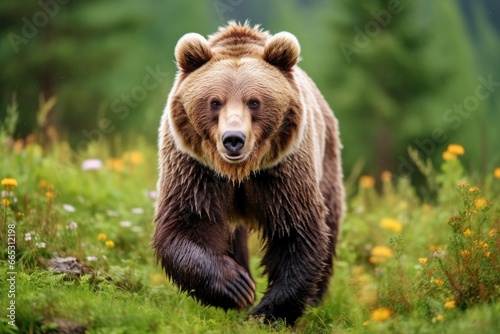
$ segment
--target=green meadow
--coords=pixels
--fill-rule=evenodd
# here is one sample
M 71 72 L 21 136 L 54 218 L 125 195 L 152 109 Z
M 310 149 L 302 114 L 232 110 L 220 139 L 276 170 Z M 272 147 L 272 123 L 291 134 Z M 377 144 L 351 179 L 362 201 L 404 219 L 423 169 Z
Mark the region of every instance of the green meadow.
M 426 183 L 416 189 L 408 179 L 387 171 L 378 176 L 363 175 L 354 168 L 344 176 L 347 191 L 345 219 L 342 224 L 334 275 L 328 295 L 318 308 L 309 308 L 293 329 L 279 322 L 271 326 L 246 318 L 248 310 L 240 312 L 203 307 L 173 287 L 155 261 L 151 247 L 157 170 L 156 148 L 139 139 L 130 148 L 116 145 L 113 154 L 104 141 L 92 142 L 84 152 L 75 153 L 65 141 L 58 141 L 46 150 L 34 139 L 29 143 L 12 140 L 8 130 L 15 117 L 15 109 L 2 126 L 0 152 L 1 204 L 0 209 L 2 265 L 0 271 L 1 292 L 0 333 L 386 333 L 497 333 L 500 325 L 500 168 L 493 168 L 484 179 L 470 176 L 460 161 L 468 154 L 460 144 L 449 145 L 438 165 L 423 160 L 410 148 L 409 154 L 426 178 Z M 266 290 L 266 278 L 258 274 L 261 251 L 257 234 L 251 236 L 251 265 L 257 281 L 257 298 Z

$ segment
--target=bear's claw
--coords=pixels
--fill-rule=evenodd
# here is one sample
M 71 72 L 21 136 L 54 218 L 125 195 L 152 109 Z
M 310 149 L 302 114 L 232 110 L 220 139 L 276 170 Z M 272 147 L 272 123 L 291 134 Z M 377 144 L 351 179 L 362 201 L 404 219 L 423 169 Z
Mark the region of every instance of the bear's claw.
M 226 268 L 223 272 L 222 279 L 225 282 L 219 282 L 220 290 L 221 293 L 229 297 L 235 305 L 234 307 L 242 309 L 254 303 L 255 295 L 254 293 L 255 289 L 255 285 L 250 276 L 245 270 L 228 257 L 224 256 L 224 263 Z

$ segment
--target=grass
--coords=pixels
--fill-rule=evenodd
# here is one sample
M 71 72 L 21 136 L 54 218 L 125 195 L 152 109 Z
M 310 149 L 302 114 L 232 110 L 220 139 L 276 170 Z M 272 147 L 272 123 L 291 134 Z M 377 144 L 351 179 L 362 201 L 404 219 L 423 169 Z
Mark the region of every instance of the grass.
M 64 142 L 57 142 L 50 151 L 44 151 L 36 144 L 24 146 L 14 143 L 0 146 L 0 179 L 4 180 L 0 211 L 2 255 L 0 274 L 1 300 L 0 333 L 57 333 L 57 327 L 85 326 L 87 333 L 376 333 L 384 332 L 405 333 L 496 333 L 500 327 L 500 179 L 492 174 L 481 180 L 466 175 L 460 162 L 460 151 L 449 155 L 437 171 L 421 160 L 419 164 L 429 180 L 429 197 L 422 200 L 406 178 L 394 178 L 388 171 L 378 179 L 368 176 L 347 178 L 348 210 L 342 226 L 334 275 L 328 295 L 320 307 L 308 309 L 293 329 L 278 323 L 273 327 L 245 319 L 248 312 L 225 311 L 201 306 L 172 287 L 156 264 L 151 248 L 152 224 L 156 175 L 156 153 L 154 148 L 139 141 L 134 149 L 113 155 L 104 143 L 92 143 L 86 152 L 76 157 Z M 71 256 L 79 259 L 88 268 L 80 275 L 56 273 L 47 269 L 52 258 Z M 8 267 L 8 227 L 15 223 L 15 269 Z M 253 273 L 259 273 L 259 246 L 254 234 L 251 244 Z M 104 166 L 95 170 L 82 170 L 81 163 L 90 158 L 102 161 Z M 15 328 L 9 324 L 7 308 L 11 300 L 15 301 Z M 15 270 L 15 297 L 6 298 L 11 284 L 6 278 Z M 266 286 L 266 278 L 255 275 L 259 299 Z M 7 136 L 3 133 L 2 142 L 7 142 Z

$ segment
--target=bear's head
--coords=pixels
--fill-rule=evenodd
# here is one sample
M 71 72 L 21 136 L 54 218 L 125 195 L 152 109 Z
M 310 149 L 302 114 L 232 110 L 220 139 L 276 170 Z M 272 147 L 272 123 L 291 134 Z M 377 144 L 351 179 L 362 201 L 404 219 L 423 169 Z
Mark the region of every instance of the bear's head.
M 196 33 L 186 34 L 179 40 L 175 49 L 175 56 L 178 68 L 177 78 L 169 98 L 168 117 L 170 128 L 177 145 L 180 149 L 214 170 L 234 181 L 241 181 L 254 172 L 276 165 L 296 147 L 303 131 L 304 119 L 301 94 L 295 78 L 295 68 L 300 56 L 300 47 L 296 38 L 288 32 L 282 32 L 271 36 L 267 33 L 245 25 L 230 24 L 208 39 Z

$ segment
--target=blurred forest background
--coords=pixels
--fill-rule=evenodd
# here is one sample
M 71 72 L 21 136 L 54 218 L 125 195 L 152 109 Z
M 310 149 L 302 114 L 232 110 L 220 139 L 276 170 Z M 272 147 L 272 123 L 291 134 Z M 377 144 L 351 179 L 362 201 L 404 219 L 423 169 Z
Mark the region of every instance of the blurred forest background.
M 20 117 L 16 130 L 16 140 L 31 141 L 35 132 L 37 140 L 49 147 L 52 140 L 68 140 L 76 152 L 83 150 L 90 141 L 101 140 L 113 150 L 119 150 L 118 146 L 132 145 L 140 136 L 155 144 L 160 117 L 175 74 L 173 51 L 177 40 L 185 33 L 194 31 L 208 36 L 229 20 L 250 21 L 273 33 L 286 30 L 296 35 L 303 46 L 301 66 L 313 78 L 339 118 L 344 150 L 344 166 L 347 175 L 354 165 L 374 176 L 386 169 L 400 175 L 411 175 L 418 183 L 418 174 L 407 152 L 409 144 L 418 149 L 422 157 L 439 160 L 448 143 L 458 143 L 464 146 L 467 153 L 464 161 L 472 173 L 487 174 L 500 162 L 500 14 L 498 0 L 454 1 L 412 0 L 297 0 L 293 1 L 241 0 L 174 1 L 94 0 L 81 1 L 59 0 L 18 0 L 0 2 L 0 61 L 2 68 L 0 79 L 0 120 L 4 120 L 10 106 L 17 102 Z

